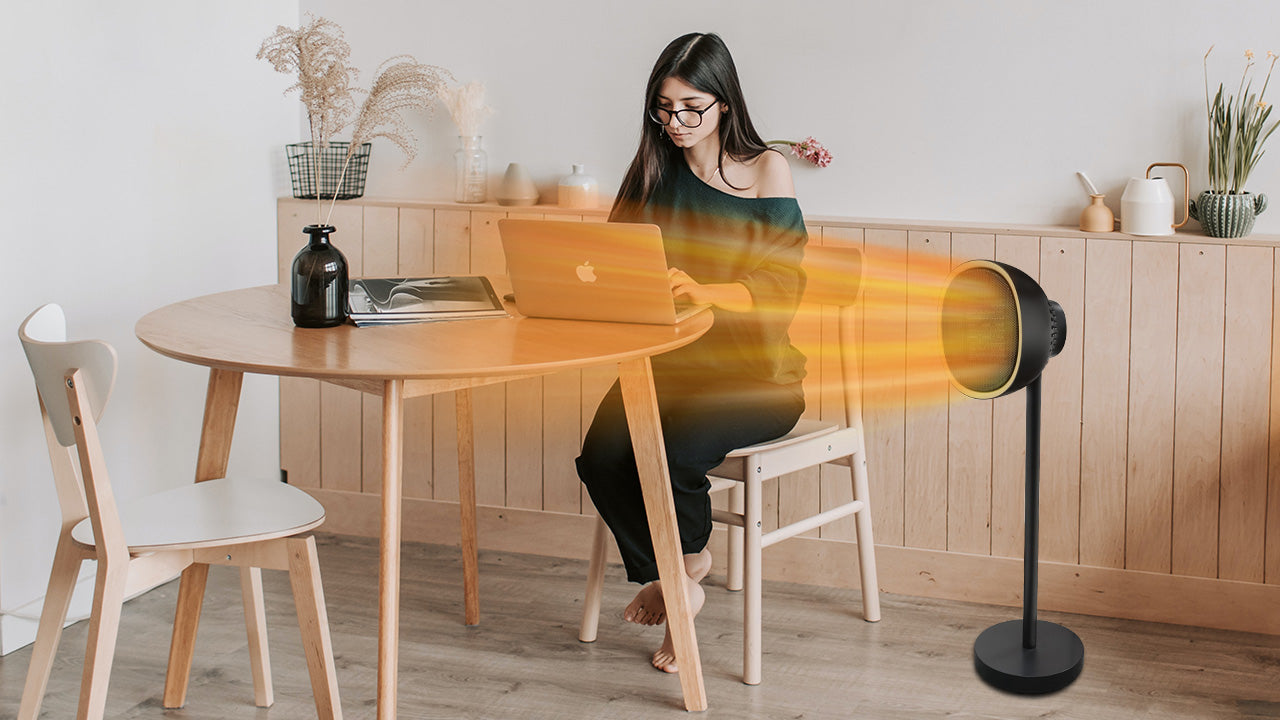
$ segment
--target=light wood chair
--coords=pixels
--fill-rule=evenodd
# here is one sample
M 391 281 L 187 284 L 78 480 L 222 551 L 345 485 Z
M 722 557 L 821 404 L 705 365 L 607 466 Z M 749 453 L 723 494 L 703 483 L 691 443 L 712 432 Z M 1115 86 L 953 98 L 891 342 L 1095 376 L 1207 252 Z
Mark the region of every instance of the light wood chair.
M 713 492 L 728 489 L 731 511 L 713 510 L 713 521 L 730 525 L 727 589 L 744 590 L 744 683 L 754 685 L 761 682 L 761 549 L 852 514 L 855 520 L 864 616 L 865 621 L 878 622 L 880 615 L 861 406 L 861 387 L 855 344 L 859 329 L 855 307 L 861 288 L 862 254 L 857 248 L 809 247 L 803 262 L 808 278 L 804 299 L 805 303 L 839 306 L 839 363 L 845 415 L 843 424 L 803 419 L 784 437 L 733 451 L 709 476 Z M 767 533 L 762 532 L 762 483 L 774 477 L 785 483 L 787 474 L 828 463 L 851 468 L 853 500 Z M 579 640 L 590 643 L 596 639 L 608 538 L 608 528 L 600 519 L 595 534 Z M 818 359 L 809 357 L 811 370 Z
M 67 342 L 63 309 L 52 304 L 39 307 L 20 325 L 19 334 L 35 378 L 62 519 L 56 551 L 18 717 L 33 720 L 38 716 L 82 560 L 97 560 L 95 587 L 77 718 L 103 718 L 123 599 L 183 571 L 163 700 L 167 709 L 184 705 L 205 581 L 210 564 L 240 567 L 257 706 L 269 706 L 273 700 L 262 603 L 261 568 L 288 570 L 318 714 L 323 719 L 342 717 L 314 537 L 298 535 L 321 524 L 325 509 L 305 492 L 279 482 L 221 478 L 200 482 L 118 504 L 112 491 L 96 426 L 116 380 L 117 356 L 111 345 L 99 340 Z

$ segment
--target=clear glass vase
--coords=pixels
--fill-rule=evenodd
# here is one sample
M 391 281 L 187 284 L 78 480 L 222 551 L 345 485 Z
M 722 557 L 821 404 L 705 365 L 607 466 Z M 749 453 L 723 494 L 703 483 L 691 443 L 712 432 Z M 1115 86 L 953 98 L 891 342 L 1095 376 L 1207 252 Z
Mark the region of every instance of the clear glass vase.
M 456 174 L 455 179 L 455 201 L 462 203 L 481 203 L 487 199 L 488 182 L 487 177 L 487 154 L 481 147 L 482 136 L 459 136 L 460 147 L 455 153 Z

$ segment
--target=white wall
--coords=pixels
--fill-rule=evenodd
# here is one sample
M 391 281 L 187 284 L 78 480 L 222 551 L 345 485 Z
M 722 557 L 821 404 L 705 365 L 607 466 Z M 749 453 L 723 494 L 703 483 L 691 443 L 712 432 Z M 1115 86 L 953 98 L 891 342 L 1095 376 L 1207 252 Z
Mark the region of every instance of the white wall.
M 29 2 L 8 4 L 0 28 L 0 135 L 7 139 L 0 161 L 0 211 L 5 281 L 0 287 L 0 327 L 8 339 L 0 344 L 0 612 L 0 646 L 6 652 L 29 641 L 44 589 L 56 539 L 58 514 L 33 386 L 15 331 L 24 316 L 41 303 L 55 301 L 65 306 L 72 337 L 102 337 L 116 346 L 122 363 L 116 390 L 104 419 L 103 434 L 115 492 L 122 498 L 188 481 L 193 475 L 207 372 L 147 351 L 133 335 L 134 322 L 149 310 L 185 297 L 275 281 L 275 196 L 288 191 L 282 144 L 296 140 L 300 103 L 281 94 L 288 81 L 254 56 L 262 39 L 279 24 L 297 24 L 297 0 L 249 0 L 202 4 L 136 0 L 126 3 Z M 247 379 L 231 461 L 232 471 L 278 478 L 278 413 L 274 380 Z
M 461 80 L 485 80 L 496 112 L 483 130 L 494 184 L 510 161 L 525 163 L 546 194 L 572 162 L 586 162 L 606 193 L 615 191 L 640 131 L 643 84 L 658 53 L 669 40 L 688 31 L 718 31 L 735 55 L 753 117 L 766 139 L 816 136 L 836 157 L 829 169 L 794 165 L 798 195 L 807 213 L 866 217 L 1074 225 L 1087 200 L 1073 174 L 1082 168 L 1101 186 L 1116 213 L 1125 181 L 1156 161 L 1182 162 L 1192 171 L 1193 195 L 1205 188 L 1205 138 L 1202 56 L 1215 43 L 1211 78 L 1235 87 L 1246 49 L 1279 51 L 1280 4 L 1270 0 L 1089 0 L 1078 2 L 911 0 L 880 2 L 861 0 L 587 2 L 583 1 L 418 3 L 404 0 L 301 0 L 301 9 L 336 20 L 344 27 L 357 65 L 369 74 L 385 57 L 402 52 L 451 69 Z M 375 146 L 368 194 L 398 198 L 448 198 L 456 132 L 443 112 L 434 121 L 417 120 L 422 153 L 404 172 L 398 150 L 386 143 Z M 1261 160 L 1249 189 L 1280 194 L 1280 149 Z M 1280 208 L 1260 217 L 1257 232 L 1280 233 Z M 1267 95 L 1280 100 L 1280 86 Z

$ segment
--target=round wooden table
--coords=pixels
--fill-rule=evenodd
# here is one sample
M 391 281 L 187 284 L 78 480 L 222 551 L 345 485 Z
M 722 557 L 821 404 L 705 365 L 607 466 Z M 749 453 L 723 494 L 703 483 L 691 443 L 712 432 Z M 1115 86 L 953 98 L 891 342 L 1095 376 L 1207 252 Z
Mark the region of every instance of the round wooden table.
M 467 623 L 478 622 L 474 476 L 470 388 L 571 369 L 616 363 L 663 587 L 682 587 L 683 564 L 649 358 L 691 343 L 711 328 L 712 314 L 706 311 L 673 326 L 523 318 L 509 305 L 510 317 L 359 328 L 347 325 L 324 329 L 296 329 L 290 318 L 289 288 L 283 284 L 224 292 L 175 303 L 149 313 L 137 322 L 136 336 L 150 348 L 171 358 L 211 368 L 197 467 L 197 481 L 225 476 L 243 373 L 314 378 L 383 397 L 379 637 L 377 702 L 379 718 L 395 718 L 396 699 L 403 419 L 404 398 L 457 390 L 460 497 Z M 667 615 L 673 637 L 685 705 L 689 711 L 705 710 L 707 704 L 691 610 L 685 593 L 667 593 Z

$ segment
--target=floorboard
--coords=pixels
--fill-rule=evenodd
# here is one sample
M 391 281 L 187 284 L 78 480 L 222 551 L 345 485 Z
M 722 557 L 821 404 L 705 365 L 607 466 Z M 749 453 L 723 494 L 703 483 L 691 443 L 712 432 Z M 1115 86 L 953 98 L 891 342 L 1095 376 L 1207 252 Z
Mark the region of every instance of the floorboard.
M 972 640 L 983 628 L 1018 615 L 1013 609 L 891 595 L 882 596 L 882 622 L 862 622 L 858 592 L 787 583 L 765 583 L 763 685 L 741 685 L 741 595 L 723 590 L 723 576 L 714 572 L 706 582 L 708 602 L 696 621 L 710 706 L 704 718 L 872 718 L 878 720 L 950 718 L 1160 719 L 1280 718 L 1280 637 L 1052 613 L 1041 616 L 1073 628 L 1087 647 L 1084 673 L 1075 684 L 1054 696 L 1022 697 L 1000 693 L 979 682 L 972 669 Z M 510 553 L 481 552 L 481 625 L 470 629 L 462 625 L 461 563 L 456 547 L 404 544 L 399 717 L 409 719 L 638 719 L 683 717 L 678 679 L 650 669 L 646 658 L 661 640 L 662 630 L 626 624 L 619 615 L 635 589 L 625 583 L 620 565 L 608 569 L 599 640 L 589 645 L 576 640 L 586 562 Z M 186 708 L 165 712 L 160 702 L 177 582 L 168 583 L 129 602 L 125 609 L 107 706 L 108 718 L 179 720 L 288 720 L 315 717 L 286 575 L 264 572 L 276 702 L 270 710 L 254 708 L 237 576 L 232 569 L 212 568 Z M 376 670 L 376 540 L 323 534 L 317 536 L 345 716 L 372 719 Z M 80 622 L 66 629 L 41 717 L 73 717 L 88 623 Z M 31 652 L 28 647 L 0 659 L 0 717 L 14 717 Z

